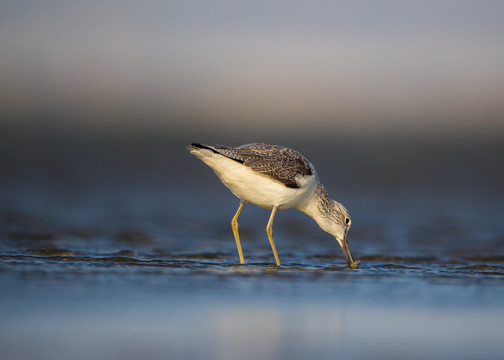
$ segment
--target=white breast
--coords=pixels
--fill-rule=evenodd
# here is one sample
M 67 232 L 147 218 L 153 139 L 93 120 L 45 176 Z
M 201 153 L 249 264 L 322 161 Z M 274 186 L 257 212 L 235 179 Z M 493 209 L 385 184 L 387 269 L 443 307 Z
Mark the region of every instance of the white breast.
M 296 179 L 301 188 L 290 188 L 266 175 L 261 174 L 254 171 L 242 164 L 206 149 L 198 149 L 190 151 L 195 155 L 212 168 L 223 183 L 239 198 L 246 201 L 266 209 L 271 209 L 276 206 L 281 210 L 293 207 L 311 197 L 315 189 L 317 182 L 315 175 L 305 176 L 301 175 Z

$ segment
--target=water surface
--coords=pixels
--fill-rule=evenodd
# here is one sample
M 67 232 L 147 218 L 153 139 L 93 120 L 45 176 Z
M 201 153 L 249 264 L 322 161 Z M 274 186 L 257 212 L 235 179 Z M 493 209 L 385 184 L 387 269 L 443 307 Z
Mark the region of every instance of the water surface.
M 166 144 L 155 137 L 125 144 L 94 140 L 46 142 L 40 152 L 23 150 L 16 159 L 4 158 L 0 211 L 0 346 L 6 359 L 133 359 L 156 358 L 246 359 L 423 358 L 498 359 L 504 351 L 504 241 L 502 174 L 495 150 L 502 148 L 501 143 L 463 145 L 378 143 L 366 148 L 345 144 L 333 154 L 334 143 L 300 143 L 298 150 L 310 156 L 331 196 L 347 205 L 354 221 L 348 237 L 355 257 L 361 260 L 360 270 L 347 270 L 337 242 L 319 229 L 311 219 L 293 210 L 278 212 L 273 229 L 282 267 L 276 267 L 264 229 L 270 214 L 261 209 L 246 205 L 239 222 L 246 265 L 240 265 L 229 223 L 239 203 L 209 170 L 185 151 L 182 140 Z M 12 144 L 2 145 L 10 151 L 18 149 Z

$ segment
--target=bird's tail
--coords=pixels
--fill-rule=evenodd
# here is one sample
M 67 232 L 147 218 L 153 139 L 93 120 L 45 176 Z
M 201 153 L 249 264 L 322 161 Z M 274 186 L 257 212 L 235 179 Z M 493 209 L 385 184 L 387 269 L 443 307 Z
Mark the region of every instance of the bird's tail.
M 189 150 L 204 149 L 212 151 L 212 152 L 216 152 L 214 148 L 210 146 L 199 143 L 192 143 L 186 148 Z
M 192 154 L 198 157 L 204 156 L 208 156 L 210 154 L 205 151 L 210 151 L 214 154 L 217 154 L 230 159 L 241 163 L 245 162 L 241 157 L 237 157 L 235 153 L 237 151 L 232 148 L 225 146 L 221 145 L 211 146 L 198 143 L 191 143 L 191 145 L 187 147 Z
M 217 154 L 218 152 L 216 149 L 211 146 L 198 143 L 191 143 L 187 148 L 191 154 L 201 159 L 210 155 Z

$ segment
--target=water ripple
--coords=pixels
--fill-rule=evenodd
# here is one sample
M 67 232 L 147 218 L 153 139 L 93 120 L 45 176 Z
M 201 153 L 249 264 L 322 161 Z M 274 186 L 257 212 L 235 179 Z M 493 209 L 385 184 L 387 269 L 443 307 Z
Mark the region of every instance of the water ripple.
M 484 276 L 504 276 L 504 260 L 500 257 L 488 257 L 484 258 L 462 257 L 446 260 L 434 257 L 412 257 L 390 256 L 382 254 L 369 255 L 361 257 L 362 264 L 359 270 L 348 270 L 340 258 L 316 254 L 297 259 L 292 259 L 293 253 L 282 267 L 278 267 L 260 256 L 248 260 L 247 264 L 243 265 L 237 263 L 235 254 L 220 252 L 164 253 L 140 253 L 127 249 L 96 253 L 62 248 L 11 250 L 0 253 L 3 271 L 7 270 L 11 267 L 28 266 L 34 264 L 56 265 L 61 264 L 94 267 L 116 267 L 114 266 L 145 268 L 155 267 L 169 269 L 203 270 L 224 272 L 230 275 L 249 273 L 259 274 L 274 273 L 280 275 L 293 275 L 317 272 L 323 274 L 340 273 L 357 276 L 371 276 L 393 274 L 403 274 L 434 277 L 446 275 L 464 277 L 477 275 Z

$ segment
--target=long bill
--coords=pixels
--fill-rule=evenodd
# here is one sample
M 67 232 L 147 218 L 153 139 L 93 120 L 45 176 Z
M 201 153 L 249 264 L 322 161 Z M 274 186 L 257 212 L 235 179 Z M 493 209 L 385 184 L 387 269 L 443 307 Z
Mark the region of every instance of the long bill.
M 345 234 L 343 239 L 342 241 L 338 241 L 341 247 L 347 263 L 348 267 L 352 268 L 356 266 L 358 266 L 358 262 L 354 262 L 353 257 L 351 253 L 346 234 Z

